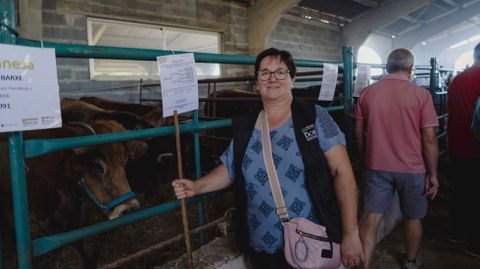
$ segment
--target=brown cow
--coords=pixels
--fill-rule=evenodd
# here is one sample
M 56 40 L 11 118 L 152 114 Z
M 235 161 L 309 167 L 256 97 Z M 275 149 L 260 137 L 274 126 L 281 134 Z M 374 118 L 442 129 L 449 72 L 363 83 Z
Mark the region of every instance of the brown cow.
M 147 121 L 137 115 L 126 111 L 115 111 L 104 109 L 83 101 L 74 99 L 65 98 L 61 100 L 62 118 L 63 122 L 88 122 L 97 119 L 103 119 L 114 120 L 120 123 L 127 129 L 131 130 L 149 128 L 155 127 L 156 122 L 151 123 L 149 118 Z
M 138 141 L 129 141 L 111 143 L 59 151 L 38 157 L 26 159 L 26 171 L 29 205 L 29 216 L 33 237 L 65 231 L 78 227 L 81 223 L 82 201 L 79 197 L 86 197 L 86 193 L 90 193 L 92 198 L 102 205 L 107 205 L 107 210 L 103 210 L 111 220 L 140 207 L 137 199 L 130 196 L 131 190 L 126 177 L 124 169 L 128 159 L 139 157 L 147 151 L 146 143 Z M 90 135 L 92 129 L 98 134 L 126 131 L 121 125 L 114 121 L 96 120 L 89 124 L 91 129 L 76 125 L 71 126 L 65 125 L 61 128 L 45 130 L 24 132 L 25 139 L 46 138 L 59 138 Z M 0 143 L 0 203 L 1 221 L 13 228 L 12 197 L 10 182 L 7 141 L 3 139 Z M 128 196 L 126 200 L 108 210 L 109 203 L 117 198 Z
M 172 172 L 176 172 L 176 161 L 172 158 L 176 157 L 175 138 L 173 135 L 169 135 L 148 139 L 149 149 L 146 155 L 128 163 L 127 170 L 127 176 L 133 189 L 137 192 L 144 193 L 146 198 L 172 199 L 165 196 L 162 184 L 169 182 L 174 176 Z M 130 114 L 136 114 L 140 120 L 145 122 L 153 127 L 160 127 L 168 125 L 173 125 L 173 117 L 162 119 L 162 111 L 160 106 L 152 106 L 115 101 L 97 97 L 87 96 L 89 97 L 83 97 L 78 100 L 62 100 L 62 115 L 75 114 L 85 116 L 86 114 L 93 115 L 99 111 L 111 113 L 116 113 L 117 115 Z M 193 171 L 194 157 L 193 136 L 189 133 L 181 134 L 182 146 L 182 158 L 185 172 Z M 73 107 L 75 111 L 81 110 L 81 113 L 72 113 Z M 186 117 L 180 117 L 181 122 L 187 119 Z M 91 110 L 91 113 L 85 113 L 84 110 Z M 201 166 L 207 162 L 204 158 Z M 167 189 L 171 190 L 169 184 Z
M 149 106 L 140 104 L 127 103 L 123 102 L 110 100 L 98 97 L 90 96 L 80 97 L 79 101 L 80 100 L 85 102 L 107 110 L 118 111 L 124 111 L 132 113 L 136 115 L 142 116 L 152 111 L 153 106 Z
M 173 117 L 168 117 L 163 120 L 161 107 L 157 105 L 155 106 L 123 102 L 110 100 L 98 97 L 90 96 L 86 96 L 79 99 L 79 100 L 93 105 L 100 108 L 110 111 L 123 112 L 127 112 L 136 115 L 143 120 L 147 122 L 153 127 L 160 127 L 166 125 L 173 125 Z

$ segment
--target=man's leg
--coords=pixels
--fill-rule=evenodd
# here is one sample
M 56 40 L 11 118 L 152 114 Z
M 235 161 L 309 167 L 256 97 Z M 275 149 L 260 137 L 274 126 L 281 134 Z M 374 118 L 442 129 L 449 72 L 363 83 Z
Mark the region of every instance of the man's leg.
M 362 219 L 360 226 L 360 238 L 362 242 L 365 258 L 364 269 L 369 269 L 371 265 L 371 260 L 374 249 L 377 243 L 377 239 L 378 227 L 381 220 L 383 216 L 383 213 L 366 213 Z
M 406 219 L 405 222 L 405 233 L 407 248 L 406 258 L 410 261 L 412 261 L 416 259 L 420 245 L 423 231 L 421 221 L 417 219 Z
M 364 268 L 366 269 L 371 268 L 372 258 L 373 252 L 377 243 L 378 239 L 377 237 L 379 224 L 382 219 L 385 212 L 393 199 L 394 189 L 392 182 L 393 178 L 390 172 L 366 169 L 365 174 L 366 178 L 366 182 L 363 195 L 364 205 L 361 223 L 360 224 L 360 237 L 364 251 L 365 259 Z

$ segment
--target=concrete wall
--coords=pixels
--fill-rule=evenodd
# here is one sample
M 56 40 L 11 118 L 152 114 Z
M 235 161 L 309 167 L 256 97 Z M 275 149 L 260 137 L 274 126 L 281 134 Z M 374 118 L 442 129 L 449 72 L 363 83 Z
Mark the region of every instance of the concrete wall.
M 223 54 L 248 54 L 247 23 L 247 8 L 241 4 L 214 0 L 166 0 L 162 1 L 142 0 L 125 0 L 121 1 L 109 0 L 52 0 L 34 1 L 37 6 L 39 1 L 42 7 L 34 8 L 30 1 L 25 1 L 21 4 L 26 16 L 34 10 L 41 12 L 41 16 L 22 29 L 25 33 L 21 37 L 40 39 L 47 41 L 76 44 L 87 44 L 87 17 L 100 18 L 181 27 L 202 30 L 215 31 L 221 33 L 221 48 Z M 59 82 L 62 96 L 73 96 L 80 91 L 94 89 L 102 89 L 122 85 L 132 84 L 132 81 L 115 82 L 111 81 L 90 81 L 88 59 L 57 59 Z M 247 75 L 251 72 L 248 67 L 236 65 L 224 65 L 224 76 L 240 76 Z M 41 27 L 40 34 L 33 34 L 27 31 L 39 23 Z M 115 99 L 121 99 L 124 92 L 117 90 L 118 94 Z M 126 101 L 132 101 L 132 97 L 128 97 Z
M 342 52 L 340 28 L 338 26 L 334 26 L 286 14 L 287 15 L 283 15 L 279 23 L 272 33 L 267 46 L 289 50 L 295 58 L 331 61 L 336 61 L 340 62 L 342 59 Z
M 40 40 L 76 44 L 87 44 L 87 18 L 89 17 L 181 27 L 202 30 L 215 31 L 221 33 L 221 52 L 225 54 L 233 54 L 248 55 L 248 8 L 241 4 L 234 1 L 202 0 L 165 0 L 161 1 L 143 0 L 42 0 L 33 1 L 20 0 L 20 16 L 23 23 L 19 28 L 22 37 Z M 272 34 L 268 45 L 291 51 L 295 58 L 335 61 L 341 61 L 340 29 L 336 26 L 332 26 L 289 15 L 283 15 L 279 23 Z M 108 88 L 137 83 L 139 81 L 90 81 L 88 59 L 81 59 L 59 58 L 57 60 L 61 97 L 77 97 L 87 94 L 93 95 L 97 93 L 96 88 L 103 92 Z M 116 89 L 103 96 L 119 100 L 134 101 L 138 98 L 138 89 L 133 88 Z M 243 76 L 252 74 L 253 70 L 252 66 L 234 65 L 223 65 L 223 76 Z M 133 96 L 127 92 L 136 92 Z

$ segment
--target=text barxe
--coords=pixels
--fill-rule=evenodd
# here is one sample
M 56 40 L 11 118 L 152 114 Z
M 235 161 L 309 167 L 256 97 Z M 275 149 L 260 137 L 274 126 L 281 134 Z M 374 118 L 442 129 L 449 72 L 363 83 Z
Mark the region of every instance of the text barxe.
M 0 75 L 0 80 L 5 81 L 22 81 L 23 79 L 21 75 Z

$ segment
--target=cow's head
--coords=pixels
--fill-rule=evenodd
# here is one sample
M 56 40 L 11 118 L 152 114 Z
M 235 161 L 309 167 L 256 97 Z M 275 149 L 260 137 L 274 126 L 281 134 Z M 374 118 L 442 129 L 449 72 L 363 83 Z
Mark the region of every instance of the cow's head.
M 125 214 L 139 209 L 140 205 L 132 192 L 126 176 L 125 169 L 128 160 L 140 157 L 145 154 L 148 148 L 147 144 L 141 141 L 132 140 L 124 142 L 117 142 L 73 149 L 74 153 L 68 164 L 70 171 L 78 180 L 80 185 L 89 197 L 107 214 L 109 219 L 113 219 Z M 126 130 L 120 124 L 114 121 L 100 120 L 92 121 L 90 125 L 97 134 L 117 132 Z M 90 133 L 85 133 L 85 127 L 82 135 L 92 134 Z
M 150 111 L 139 118 L 150 125 L 150 126 L 155 128 L 163 126 L 169 124 L 165 124 L 165 119 L 164 121 L 162 114 L 163 116 L 162 109 L 158 106 L 154 106 L 156 107 L 152 107 L 151 111 Z

